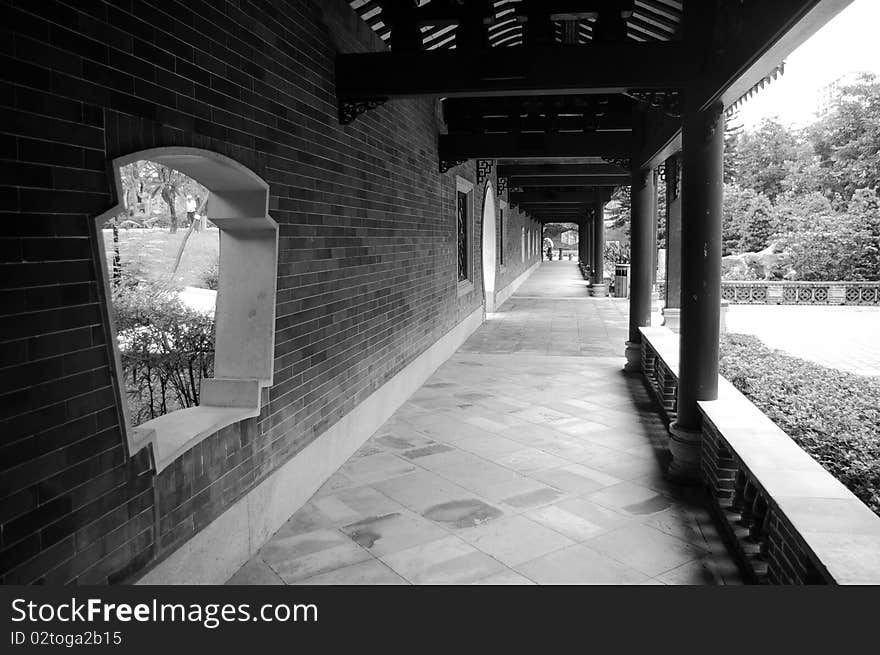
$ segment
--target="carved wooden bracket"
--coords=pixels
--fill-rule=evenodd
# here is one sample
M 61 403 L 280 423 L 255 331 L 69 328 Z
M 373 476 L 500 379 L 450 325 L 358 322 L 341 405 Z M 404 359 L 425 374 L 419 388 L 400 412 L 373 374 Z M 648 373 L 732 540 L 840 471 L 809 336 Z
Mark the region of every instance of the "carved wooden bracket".
M 347 125 L 353 122 L 359 116 L 369 110 L 374 109 L 384 104 L 388 98 L 367 98 L 369 99 L 341 100 L 339 103 L 339 121 L 341 125 Z
M 490 159 L 477 159 L 477 185 L 482 184 L 491 174 L 495 161 Z

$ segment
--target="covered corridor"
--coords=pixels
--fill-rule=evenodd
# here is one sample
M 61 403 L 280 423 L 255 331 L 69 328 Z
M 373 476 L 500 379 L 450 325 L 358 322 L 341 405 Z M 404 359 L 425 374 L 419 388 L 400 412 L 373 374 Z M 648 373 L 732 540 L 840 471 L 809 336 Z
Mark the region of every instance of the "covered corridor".
M 575 262 L 545 262 L 522 286 L 267 543 L 230 581 L 239 584 L 658 584 L 728 584 L 740 582 L 737 569 L 715 531 L 702 492 L 692 487 L 673 487 L 665 481 L 667 431 L 639 376 L 624 375 L 619 354 L 627 329 L 627 300 L 588 297 Z

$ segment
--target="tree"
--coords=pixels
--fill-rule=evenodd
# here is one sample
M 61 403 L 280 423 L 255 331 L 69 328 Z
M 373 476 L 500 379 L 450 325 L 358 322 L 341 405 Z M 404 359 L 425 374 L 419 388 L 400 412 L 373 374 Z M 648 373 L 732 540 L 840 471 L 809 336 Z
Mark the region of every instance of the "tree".
M 775 119 L 765 118 L 754 132 L 744 132 L 737 148 L 739 163 L 738 183 L 741 188 L 754 190 L 761 193 L 772 201 L 784 191 L 784 183 L 790 172 L 788 162 L 797 159 L 799 150 L 798 139 L 794 132 Z
M 725 184 L 724 189 L 722 235 L 722 256 L 746 252 L 756 252 L 768 247 L 775 232 L 773 205 L 765 195 L 750 188 L 742 188 L 737 185 Z
M 741 174 L 742 164 L 742 160 L 739 149 L 740 144 L 744 131 L 744 126 L 742 122 L 739 110 L 737 108 L 731 115 L 727 116 L 725 121 L 724 142 L 723 179 L 725 184 L 735 184 L 738 180 Z
M 880 81 L 874 74 L 864 73 L 852 84 L 842 88 L 835 108 L 807 130 L 808 137 L 826 173 L 829 187 L 825 194 L 831 198 L 838 194 L 844 203 L 849 202 L 858 189 L 880 187 Z
M 613 229 L 620 229 L 626 236 L 630 236 L 631 214 L 631 187 L 628 185 L 616 187 L 609 202 L 607 218 L 610 220 L 610 227 Z
M 854 279 L 860 279 L 876 281 L 880 279 L 880 198 L 876 189 L 859 189 L 854 194 L 848 205 L 848 213 L 855 236 L 859 239 L 857 250 L 852 253 Z

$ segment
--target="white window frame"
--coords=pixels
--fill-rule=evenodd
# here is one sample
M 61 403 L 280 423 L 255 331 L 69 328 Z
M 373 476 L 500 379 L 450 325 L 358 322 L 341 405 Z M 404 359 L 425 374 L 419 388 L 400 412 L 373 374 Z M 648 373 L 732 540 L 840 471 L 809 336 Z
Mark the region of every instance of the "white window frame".
M 474 233 L 474 183 L 460 176 L 456 176 L 456 188 L 453 217 L 455 226 L 454 232 L 455 236 L 455 272 L 457 283 L 457 293 L 459 297 L 474 291 Z M 468 210 L 466 222 L 467 238 L 466 262 L 467 276 L 463 281 L 458 279 L 459 264 L 458 259 L 458 193 L 463 193 L 467 195 L 467 206 Z
M 165 147 L 136 152 L 112 160 L 118 204 L 95 218 L 92 225 L 97 243 L 97 266 L 101 273 L 102 303 L 109 334 L 118 403 L 124 416 L 124 430 L 129 457 L 151 444 L 157 473 L 198 443 L 223 428 L 245 419 L 259 416 L 262 390 L 272 384 L 274 369 L 274 342 L 278 249 L 278 225 L 269 215 L 269 185 L 250 169 L 219 153 L 195 148 Z M 201 380 L 200 406 L 178 410 L 136 426 L 131 425 L 113 316 L 109 304 L 111 289 L 101 226 L 124 210 L 121 168 L 139 160 L 153 161 L 177 170 L 199 182 L 210 191 L 205 213 L 220 230 L 220 272 L 215 314 L 215 352 L 214 377 Z

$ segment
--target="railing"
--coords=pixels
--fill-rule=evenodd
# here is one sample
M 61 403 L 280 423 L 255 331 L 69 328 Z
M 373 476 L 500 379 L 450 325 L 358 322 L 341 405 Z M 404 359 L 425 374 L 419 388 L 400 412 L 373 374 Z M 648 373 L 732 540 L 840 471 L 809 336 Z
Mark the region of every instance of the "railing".
M 746 577 L 755 584 L 880 584 L 880 519 L 723 377 L 719 378 L 719 400 L 698 403 L 702 417 L 701 480 L 708 490 L 719 525 Z M 643 372 L 669 419 L 674 419 L 678 379 L 678 336 L 665 328 L 641 328 Z
M 880 305 L 880 282 L 829 282 L 825 281 L 809 282 L 769 281 L 722 281 L 722 299 L 734 304 L 841 305 Z

